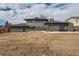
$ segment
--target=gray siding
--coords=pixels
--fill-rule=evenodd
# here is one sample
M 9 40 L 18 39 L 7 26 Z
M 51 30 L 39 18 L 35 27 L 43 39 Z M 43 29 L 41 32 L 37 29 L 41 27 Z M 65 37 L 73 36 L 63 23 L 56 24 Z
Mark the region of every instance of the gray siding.
M 73 31 L 74 28 L 72 23 L 64 23 L 66 22 L 60 23 L 55 22 L 57 23 L 49 23 L 45 24 L 44 22 L 28 22 L 26 25 L 28 26 L 11 26 L 10 31 L 13 32 L 19 32 L 32 31 L 40 31 L 44 30 L 51 31 Z
M 71 22 L 70 24 L 69 22 L 68 31 L 73 31 L 74 30 L 74 26 Z
M 31 22 L 33 23 L 29 22 L 26 24 L 30 26 L 40 27 L 44 27 L 44 22 Z
M 73 27 L 74 28 L 72 23 L 65 24 L 64 22 L 64 24 L 60 23 L 62 24 L 55 23 L 57 24 L 52 23 L 52 25 L 45 25 L 45 29 L 47 30 L 54 31 L 73 31 Z

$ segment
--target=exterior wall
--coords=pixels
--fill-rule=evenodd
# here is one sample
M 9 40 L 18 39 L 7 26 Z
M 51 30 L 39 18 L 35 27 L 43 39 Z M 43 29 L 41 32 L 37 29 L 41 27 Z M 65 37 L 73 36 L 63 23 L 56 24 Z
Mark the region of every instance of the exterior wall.
M 68 31 L 74 31 L 74 27 L 73 23 L 68 23 Z
M 45 30 L 50 31 L 59 31 L 59 26 L 55 26 L 51 25 L 53 26 L 45 25 Z
M 44 29 L 44 22 L 28 22 L 27 25 L 31 27 L 35 27 L 35 29 L 40 30 Z
M 30 31 L 35 31 L 37 29 L 34 27 L 26 27 L 25 30 L 25 32 Z
M 59 24 L 55 24 L 49 25 L 45 25 L 45 29 L 47 30 L 56 31 L 73 31 L 74 28 L 72 23 L 70 23 L 64 24 L 66 23 L 62 24 L 63 23 Z
M 23 32 L 23 28 L 21 27 L 12 27 L 12 25 L 10 28 L 10 32 Z
M 23 32 L 23 29 L 19 28 L 18 29 L 16 28 L 10 28 L 10 32 Z
M 44 26 L 44 22 L 29 22 L 26 24 L 30 26 L 34 26 L 39 27 L 37 26 L 43 27 Z

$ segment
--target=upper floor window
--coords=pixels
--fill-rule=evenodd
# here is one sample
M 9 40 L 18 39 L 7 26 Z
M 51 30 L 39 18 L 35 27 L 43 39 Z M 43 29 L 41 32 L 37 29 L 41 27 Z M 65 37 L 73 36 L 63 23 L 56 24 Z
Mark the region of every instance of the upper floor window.
M 78 23 L 78 19 L 76 19 L 76 23 Z

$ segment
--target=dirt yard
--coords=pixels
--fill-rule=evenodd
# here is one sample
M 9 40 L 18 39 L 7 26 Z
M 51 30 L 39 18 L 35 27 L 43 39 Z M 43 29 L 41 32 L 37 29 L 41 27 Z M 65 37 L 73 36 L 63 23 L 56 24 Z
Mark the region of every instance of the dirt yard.
M 78 33 L 74 34 L 68 34 L 70 33 L 66 34 L 68 33 L 64 34 L 63 33 L 59 34 L 54 34 L 39 32 L 16 32 L 12 33 L 6 33 L 0 34 L 0 55 L 7 56 L 38 56 L 36 55 L 41 56 L 46 56 L 44 55 L 50 56 L 48 55 L 53 56 L 64 56 L 62 55 L 69 56 L 67 55 L 72 56 L 70 55 L 76 56 L 74 55 L 78 56 L 77 55 L 79 56 L 79 34 Z

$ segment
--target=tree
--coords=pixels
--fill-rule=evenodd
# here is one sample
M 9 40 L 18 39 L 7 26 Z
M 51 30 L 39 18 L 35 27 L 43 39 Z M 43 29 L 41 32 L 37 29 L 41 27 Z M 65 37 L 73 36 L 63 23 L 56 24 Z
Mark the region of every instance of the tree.
M 47 17 L 48 16 L 40 15 L 41 20 L 42 19 L 46 19 Z
M 50 21 L 54 21 L 54 18 L 50 18 Z
M 6 20 L 5 27 L 6 27 L 10 26 L 9 22 L 7 21 Z

